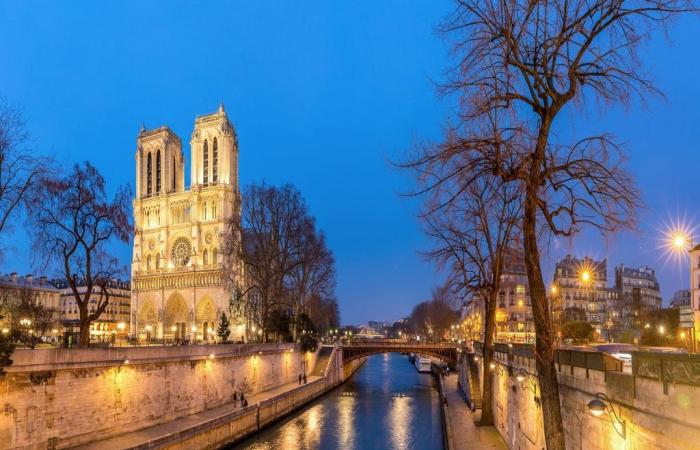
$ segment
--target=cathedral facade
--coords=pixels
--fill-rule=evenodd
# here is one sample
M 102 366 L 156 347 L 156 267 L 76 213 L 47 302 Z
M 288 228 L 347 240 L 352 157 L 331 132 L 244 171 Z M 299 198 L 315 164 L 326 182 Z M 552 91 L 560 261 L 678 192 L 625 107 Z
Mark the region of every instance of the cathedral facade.
M 229 316 L 229 302 L 231 297 L 230 280 L 241 276 L 226 272 L 221 250 L 221 236 L 227 222 L 234 216 L 238 192 L 238 145 L 235 131 L 221 105 L 216 113 L 197 117 L 190 142 L 191 156 L 190 188 L 185 188 L 185 165 L 180 138 L 166 126 L 150 130 L 142 129 L 137 138 L 136 163 L 136 197 L 133 202 L 135 231 L 133 248 L 131 308 L 131 334 L 141 340 L 174 340 L 213 341 L 219 318 L 224 311 Z M 233 317 L 230 340 L 243 339 L 244 327 L 240 318 Z

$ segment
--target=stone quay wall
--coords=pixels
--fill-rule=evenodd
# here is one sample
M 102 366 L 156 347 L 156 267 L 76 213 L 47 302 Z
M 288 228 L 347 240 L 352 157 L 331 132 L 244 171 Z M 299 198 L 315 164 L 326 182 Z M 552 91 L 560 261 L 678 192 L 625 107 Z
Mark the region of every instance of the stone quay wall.
M 620 367 L 610 367 L 613 358 L 598 352 L 568 351 L 568 364 L 557 363 L 563 425 L 567 449 L 583 450 L 642 449 L 661 449 L 676 450 L 697 448 L 700 434 L 700 386 L 641 376 L 636 373 L 623 372 Z M 503 347 L 495 352 L 494 387 L 493 406 L 496 426 L 509 448 L 540 450 L 545 448 L 542 419 L 534 358 L 517 349 L 517 343 L 509 349 Z M 607 412 L 598 417 L 591 414 L 586 404 L 598 393 L 603 393 L 611 399 L 615 412 L 625 423 L 624 428 Z M 474 359 L 475 354 L 464 355 L 461 366 L 462 379 L 469 377 L 468 364 L 478 364 L 479 382 L 483 382 L 484 370 L 481 357 Z M 686 355 L 683 359 L 684 367 L 700 368 L 700 364 Z M 673 376 L 668 371 L 665 376 Z
M 16 350 L 13 355 L 13 364 L 0 380 L 0 405 L 4 405 L 0 417 L 0 449 L 21 448 L 26 449 L 65 448 L 152 426 L 232 402 L 234 392 L 244 392 L 249 395 L 277 387 L 296 380 L 303 366 L 309 374 L 315 363 L 315 355 L 301 355 L 294 344 L 224 345 L 130 347 L 101 349 Z
M 345 381 L 365 362 L 366 358 L 356 359 L 343 365 L 342 352 L 336 347 L 327 363 L 323 377 L 255 405 L 231 413 L 191 429 L 167 436 L 157 442 L 149 442 L 147 448 L 156 448 L 172 450 L 192 450 L 217 449 L 240 440 L 258 431 L 262 428 L 273 423 L 327 392 Z

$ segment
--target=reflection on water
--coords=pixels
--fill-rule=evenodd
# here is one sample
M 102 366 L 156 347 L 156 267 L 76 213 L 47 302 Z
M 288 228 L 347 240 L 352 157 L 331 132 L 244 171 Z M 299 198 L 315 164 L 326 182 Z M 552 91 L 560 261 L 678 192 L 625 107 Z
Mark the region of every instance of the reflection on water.
M 404 356 L 396 354 L 370 356 L 365 365 L 345 384 L 289 417 L 234 447 L 236 450 L 357 449 L 390 449 L 405 450 L 443 449 L 438 394 L 430 374 L 419 374 Z

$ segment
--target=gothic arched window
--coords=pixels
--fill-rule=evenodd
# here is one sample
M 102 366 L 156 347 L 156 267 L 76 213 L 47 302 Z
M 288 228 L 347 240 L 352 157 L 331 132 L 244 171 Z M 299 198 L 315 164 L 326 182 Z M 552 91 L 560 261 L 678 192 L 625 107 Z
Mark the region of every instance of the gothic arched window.
M 209 167 L 208 148 L 208 141 L 206 140 L 204 141 L 203 152 L 203 184 L 206 185 L 208 184 L 208 171 Z
M 151 270 L 151 264 L 152 260 L 151 255 L 148 255 L 147 258 L 146 266 L 146 270 L 149 271 Z
M 172 190 L 175 191 L 176 189 L 176 161 L 174 156 L 173 155 L 172 174 Z
M 213 141 L 213 146 L 212 150 L 213 154 L 212 160 L 213 158 L 212 177 L 212 182 L 215 183 L 218 181 L 218 144 L 216 136 Z
M 161 190 L 161 154 L 160 149 L 157 150 L 156 163 L 156 191 L 155 189 L 156 194 L 159 194 Z
M 203 265 L 205 265 L 205 266 L 209 264 L 208 257 L 208 251 L 205 249 L 203 253 Z
M 212 250 L 212 264 L 217 264 L 217 250 L 218 249 L 214 248 Z
M 147 194 L 149 197 L 152 193 L 152 157 L 150 151 L 147 156 Z

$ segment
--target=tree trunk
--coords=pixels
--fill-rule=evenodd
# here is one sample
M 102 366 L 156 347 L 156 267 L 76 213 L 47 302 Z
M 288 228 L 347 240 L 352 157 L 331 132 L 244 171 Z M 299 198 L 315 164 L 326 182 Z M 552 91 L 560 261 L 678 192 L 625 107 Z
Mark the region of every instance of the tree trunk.
M 481 418 L 479 424 L 482 426 L 494 426 L 494 421 L 493 406 L 492 402 L 493 394 L 493 376 L 494 372 L 490 370 L 490 365 L 493 358 L 493 344 L 495 332 L 495 316 L 498 293 L 495 289 L 491 291 L 485 305 L 485 319 L 483 357 L 483 369 L 482 406 Z
M 85 310 L 80 309 L 80 318 L 79 329 L 80 327 L 79 335 L 78 348 L 88 348 L 90 341 L 90 322 L 87 317 L 88 313 L 86 306 Z
M 536 336 L 535 349 L 536 365 L 541 396 L 544 434 L 548 450 L 565 450 L 564 433 L 561 414 L 557 374 L 555 366 L 555 339 L 545 286 L 541 271 L 539 250 L 537 240 L 537 202 L 540 192 L 539 176 L 545 152 L 546 140 L 548 133 L 550 122 L 544 121 L 541 126 L 536 149 L 530 167 L 530 177 L 526 187 L 523 222 L 524 251 Z

